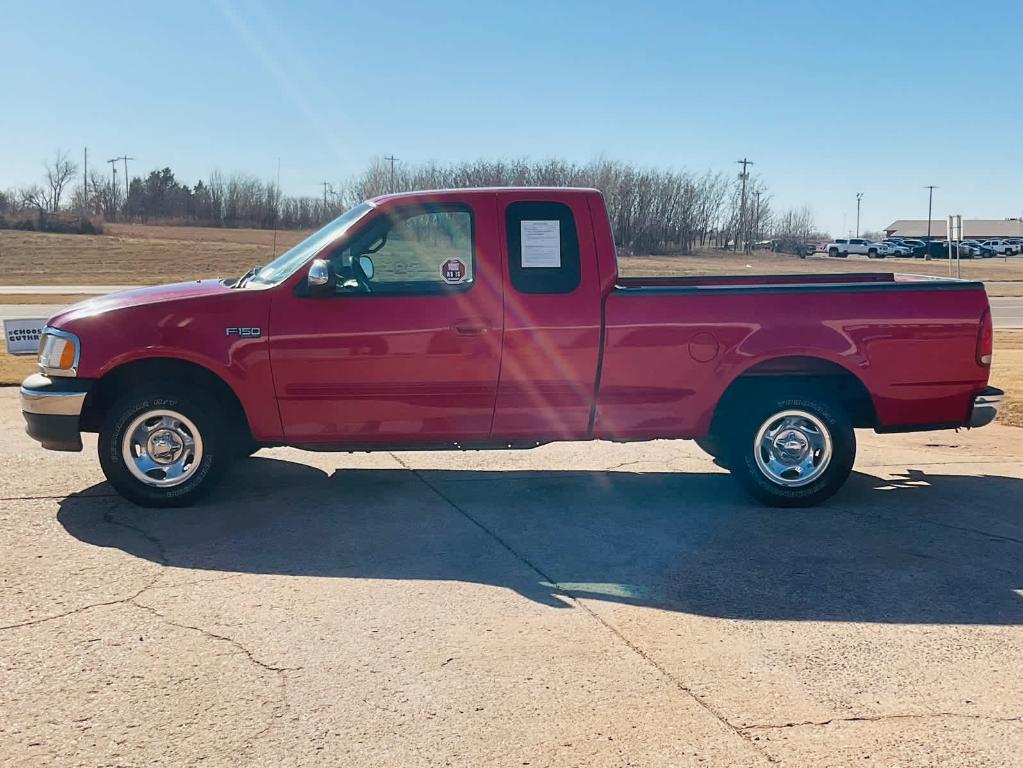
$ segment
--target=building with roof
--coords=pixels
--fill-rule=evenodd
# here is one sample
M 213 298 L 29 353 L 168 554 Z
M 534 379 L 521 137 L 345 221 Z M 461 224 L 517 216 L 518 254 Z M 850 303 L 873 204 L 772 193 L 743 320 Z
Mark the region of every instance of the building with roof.
M 1023 219 L 1012 218 L 996 220 L 972 219 L 962 219 L 963 239 L 997 239 L 1017 237 L 1023 237 Z M 928 220 L 896 220 L 883 229 L 887 237 L 898 237 L 920 239 L 926 239 L 928 232 Z M 930 234 L 932 239 L 945 239 L 947 235 L 947 220 L 931 220 Z

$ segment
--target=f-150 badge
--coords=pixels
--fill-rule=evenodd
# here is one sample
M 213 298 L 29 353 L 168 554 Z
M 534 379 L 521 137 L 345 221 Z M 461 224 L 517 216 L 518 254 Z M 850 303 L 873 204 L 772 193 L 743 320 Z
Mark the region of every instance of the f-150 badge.
M 261 328 L 257 327 L 226 327 L 226 335 L 231 336 L 235 335 L 241 337 L 261 337 Z

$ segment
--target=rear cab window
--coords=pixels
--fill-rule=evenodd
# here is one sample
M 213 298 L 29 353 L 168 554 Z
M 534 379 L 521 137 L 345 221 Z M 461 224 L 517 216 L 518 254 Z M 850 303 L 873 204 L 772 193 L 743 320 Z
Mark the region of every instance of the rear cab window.
M 506 207 L 506 233 L 509 259 L 508 268 L 512 287 L 521 294 L 562 294 L 574 292 L 579 286 L 581 277 L 579 237 L 573 212 L 565 203 L 551 201 L 516 201 Z

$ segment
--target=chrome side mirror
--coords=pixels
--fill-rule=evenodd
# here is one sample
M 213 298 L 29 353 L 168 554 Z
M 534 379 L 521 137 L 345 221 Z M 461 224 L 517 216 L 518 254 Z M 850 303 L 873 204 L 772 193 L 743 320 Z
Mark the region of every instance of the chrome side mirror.
M 375 273 L 375 265 L 372 258 L 369 256 L 364 254 L 358 257 L 359 266 L 366 280 L 372 280 Z
M 315 259 L 311 264 L 308 271 L 306 282 L 310 296 L 331 295 L 335 290 L 335 277 L 333 263 L 327 259 Z

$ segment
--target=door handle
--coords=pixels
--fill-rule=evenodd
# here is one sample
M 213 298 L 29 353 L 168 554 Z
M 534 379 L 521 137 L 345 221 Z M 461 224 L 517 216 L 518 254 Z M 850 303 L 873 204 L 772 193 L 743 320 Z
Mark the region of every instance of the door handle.
M 450 327 L 455 334 L 463 336 L 476 336 L 485 334 L 490 330 L 490 325 L 487 321 L 478 319 L 460 319 L 452 323 Z

